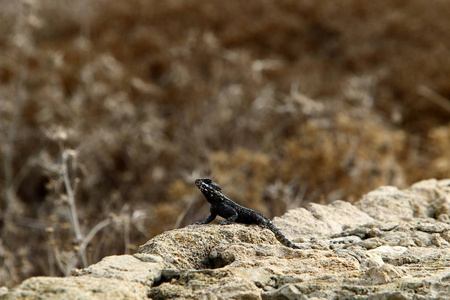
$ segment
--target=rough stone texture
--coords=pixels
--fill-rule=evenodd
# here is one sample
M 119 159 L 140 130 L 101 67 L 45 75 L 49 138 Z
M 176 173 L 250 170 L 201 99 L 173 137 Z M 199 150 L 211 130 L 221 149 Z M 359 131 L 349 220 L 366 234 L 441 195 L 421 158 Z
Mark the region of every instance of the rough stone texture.
M 290 210 L 284 216 L 274 218 L 274 222 L 288 238 L 294 241 L 306 241 L 312 238 L 320 238 L 341 232 L 344 226 L 357 226 L 369 223 L 373 223 L 376 221 L 371 216 L 347 202 L 338 200 L 326 206 L 314 203 L 310 204 L 307 209 L 301 208 Z
M 106 257 L 98 263 L 81 270 L 73 270 L 72 275 L 80 276 L 85 275 L 100 278 L 113 278 L 128 281 L 138 282 L 151 287 L 156 279 L 160 278 L 162 271 L 164 267 L 163 260 L 160 256 L 149 255 L 145 254 L 135 254 L 134 256 L 128 255 Z
M 66 278 L 36 277 L 27 280 L 13 289 L 0 288 L 0 299 L 149 299 L 251 299 L 450 299 L 450 180 L 426 180 L 418 183 L 403 191 L 393 187 L 382 187 L 369 193 L 354 205 L 339 200 L 327 206 L 312 204 L 306 209 L 294 209 L 274 221 L 288 238 L 293 240 L 303 248 L 298 250 L 282 246 L 270 231 L 254 226 L 234 225 L 193 225 L 163 233 L 141 246 L 138 254 L 106 257 L 102 261 L 83 270 L 75 270 L 72 276 Z
M 162 233 L 146 243 L 139 248 L 139 252 L 161 256 L 167 262 L 177 268 L 188 269 L 203 269 L 211 267 L 208 256 L 214 247 L 225 244 L 243 243 L 262 244 L 277 244 L 278 242 L 273 233 L 269 230 L 263 230 L 257 226 L 246 226 L 239 224 L 234 224 L 230 226 L 206 225 L 191 225 L 184 228 L 174 230 Z
M 49 299 L 47 300 L 74 299 L 80 300 L 89 299 L 148 299 L 144 285 L 137 283 L 120 280 L 112 278 L 96 278 L 88 276 L 81 276 L 79 277 L 60 278 L 54 277 L 33 277 L 24 281 L 21 285 L 7 294 L 3 295 L 1 299 Z

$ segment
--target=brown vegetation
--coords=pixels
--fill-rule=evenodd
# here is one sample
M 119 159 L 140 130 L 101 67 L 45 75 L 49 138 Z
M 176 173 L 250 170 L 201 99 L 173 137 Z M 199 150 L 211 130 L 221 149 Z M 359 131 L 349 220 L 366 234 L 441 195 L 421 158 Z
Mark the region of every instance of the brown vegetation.
M 402 187 L 421 179 L 450 177 L 450 38 L 450 3 L 446 1 L 299 1 L 295 0 L 233 1 L 186 0 L 75 1 L 31 0 L 14 1 L 0 0 L 0 141 L 1 147 L 0 285 L 12 285 L 32 275 L 67 275 L 72 268 L 95 262 L 105 255 L 135 251 L 137 246 L 158 233 L 202 219 L 207 215 L 207 205 L 192 183 L 195 178 L 210 176 L 220 183 L 231 198 L 271 217 L 282 214 L 286 209 L 315 201 L 331 201 L 338 198 L 354 201 L 362 194 L 380 185 L 392 184 Z

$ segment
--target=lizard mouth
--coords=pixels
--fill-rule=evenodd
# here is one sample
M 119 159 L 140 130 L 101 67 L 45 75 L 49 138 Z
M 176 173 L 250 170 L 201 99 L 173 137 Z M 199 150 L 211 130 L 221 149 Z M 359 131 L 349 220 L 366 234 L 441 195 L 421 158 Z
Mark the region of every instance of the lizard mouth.
M 203 183 L 201 179 L 197 179 L 196 181 L 195 179 L 195 184 L 198 188 L 202 188 L 203 187 Z
M 195 180 L 195 183 L 198 188 L 203 192 L 217 193 L 221 191 L 221 187 L 216 183 L 211 180 L 212 179 L 206 178 L 202 178 Z
M 213 186 L 210 185 L 212 184 L 208 184 L 212 181 L 209 179 L 201 179 L 203 178 L 195 180 L 195 185 L 199 188 L 201 192 L 205 192 L 214 193 L 216 192 Z
M 206 191 L 208 188 L 206 184 L 200 179 L 198 179 L 195 181 L 195 185 L 202 191 Z

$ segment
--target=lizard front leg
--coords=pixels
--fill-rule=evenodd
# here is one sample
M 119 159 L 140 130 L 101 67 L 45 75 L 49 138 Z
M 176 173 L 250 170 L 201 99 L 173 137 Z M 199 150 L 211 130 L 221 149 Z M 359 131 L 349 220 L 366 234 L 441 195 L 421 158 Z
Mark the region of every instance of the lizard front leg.
M 205 221 L 201 222 L 197 222 L 194 224 L 198 225 L 207 224 L 212 222 L 217 216 L 216 214 L 210 214 Z

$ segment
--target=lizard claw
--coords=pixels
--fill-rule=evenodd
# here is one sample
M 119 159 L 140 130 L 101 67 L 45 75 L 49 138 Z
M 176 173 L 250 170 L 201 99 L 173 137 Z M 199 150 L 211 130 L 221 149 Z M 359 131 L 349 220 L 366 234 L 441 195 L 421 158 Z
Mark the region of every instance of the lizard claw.
M 231 222 L 226 220 L 222 220 L 217 222 L 221 225 L 227 225 L 231 224 Z

